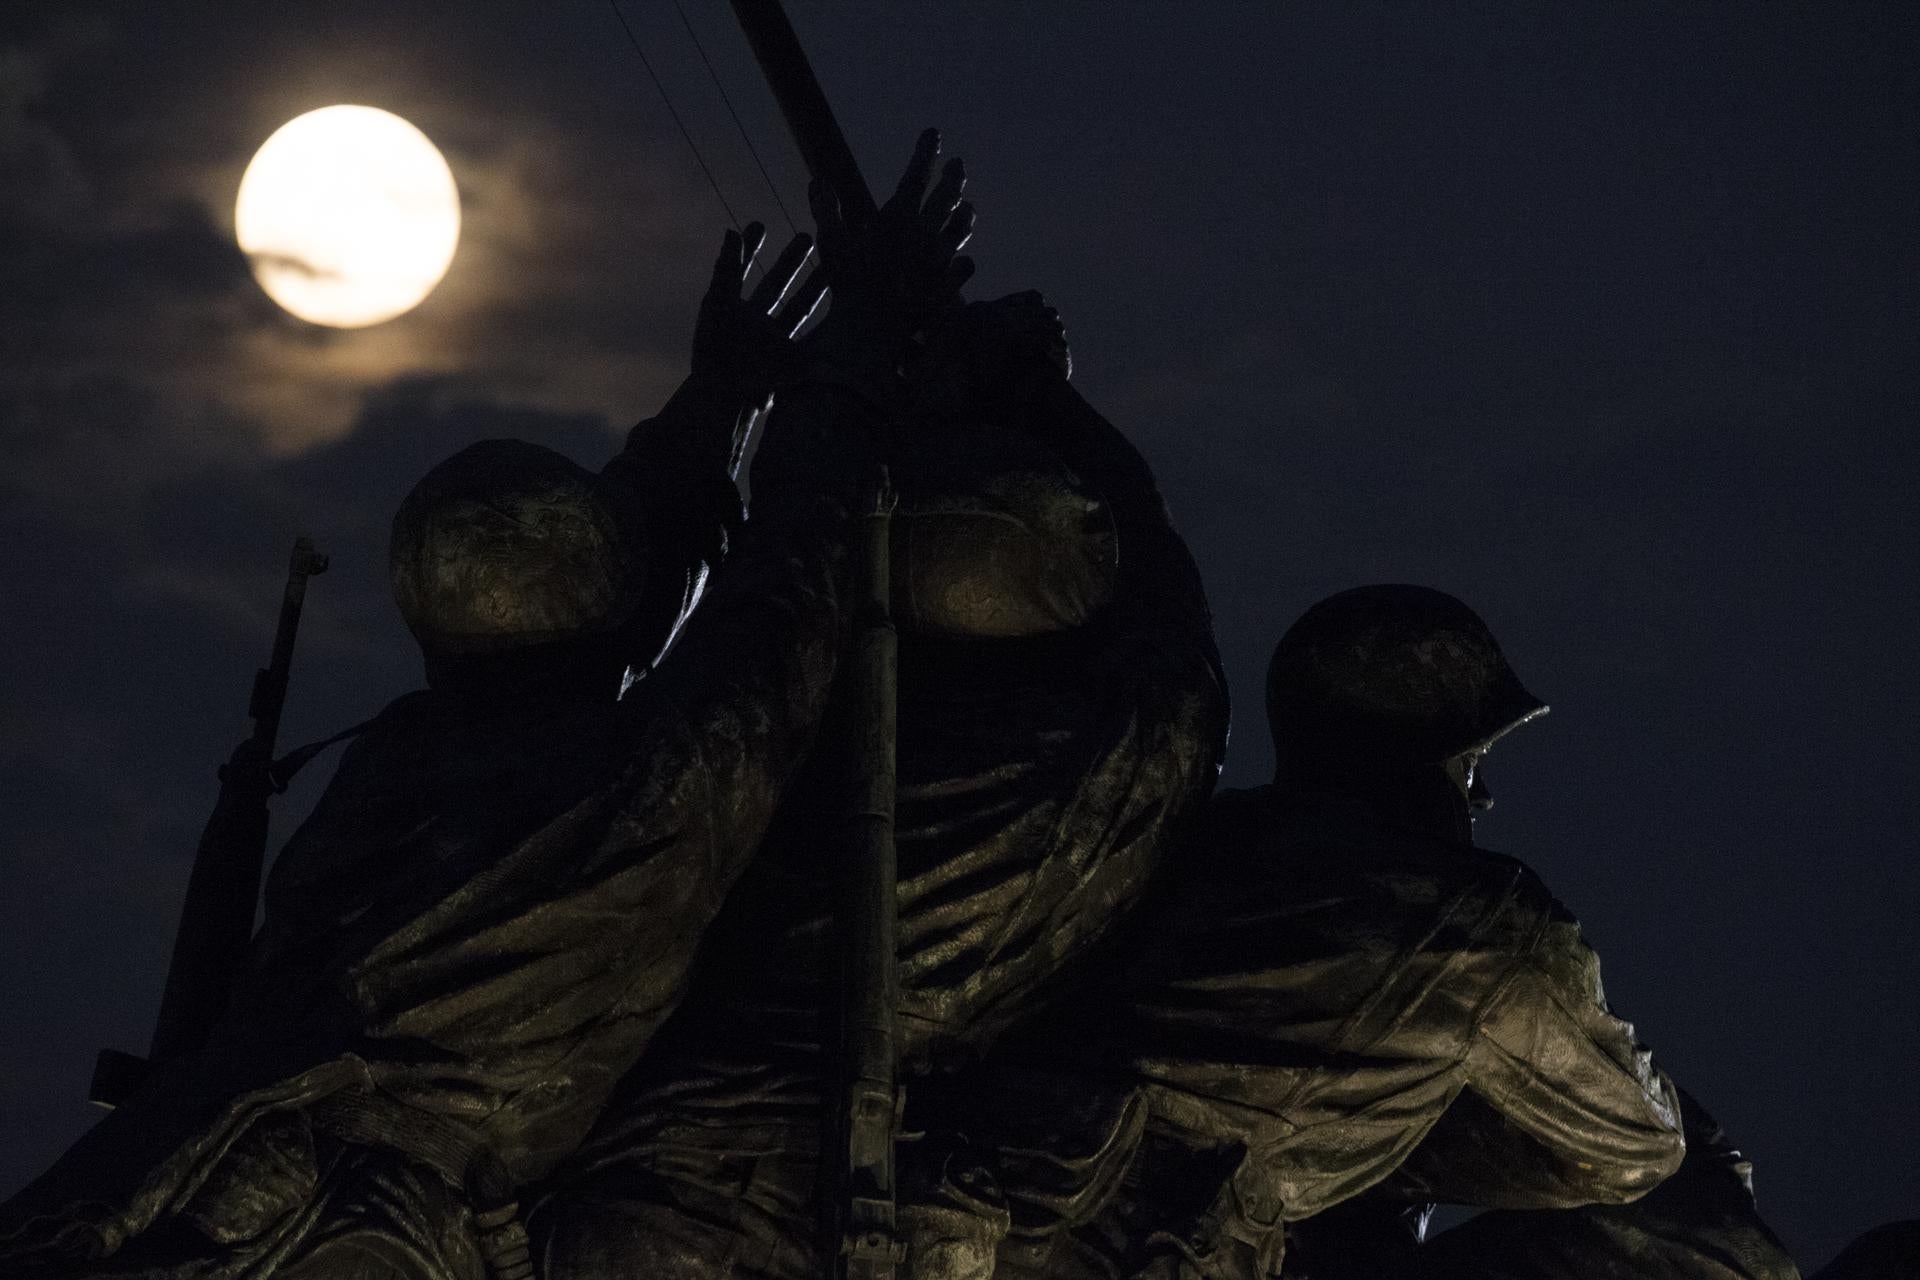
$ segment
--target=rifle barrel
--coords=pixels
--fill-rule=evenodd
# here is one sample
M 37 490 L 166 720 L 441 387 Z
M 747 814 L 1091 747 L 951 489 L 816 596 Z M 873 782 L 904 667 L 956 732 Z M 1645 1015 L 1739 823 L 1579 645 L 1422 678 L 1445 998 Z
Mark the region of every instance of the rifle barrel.
M 325 572 L 328 559 L 316 551 L 310 538 L 299 536 L 294 543 L 272 650 L 268 665 L 258 676 L 249 706 L 249 714 L 255 721 L 253 736 L 263 745 L 270 757 L 276 743 L 290 675 L 291 663 L 309 577 Z

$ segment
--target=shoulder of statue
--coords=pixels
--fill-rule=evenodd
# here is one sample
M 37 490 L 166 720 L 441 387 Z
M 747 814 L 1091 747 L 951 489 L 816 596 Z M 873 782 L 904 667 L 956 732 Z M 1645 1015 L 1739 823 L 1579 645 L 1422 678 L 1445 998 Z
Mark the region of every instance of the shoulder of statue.
M 1471 848 L 1472 863 L 1482 875 L 1491 880 L 1506 883 L 1515 902 L 1545 917 L 1576 923 L 1572 914 L 1556 896 L 1530 864 L 1516 856 L 1475 846 Z
M 1560 954 L 1586 967 L 1590 953 L 1576 916 L 1560 901 L 1533 868 L 1521 859 L 1489 850 L 1473 848 L 1470 857 L 1461 859 L 1462 872 L 1471 874 L 1480 900 L 1479 909 L 1489 938 L 1495 935 L 1507 940 L 1511 948 L 1543 954 Z

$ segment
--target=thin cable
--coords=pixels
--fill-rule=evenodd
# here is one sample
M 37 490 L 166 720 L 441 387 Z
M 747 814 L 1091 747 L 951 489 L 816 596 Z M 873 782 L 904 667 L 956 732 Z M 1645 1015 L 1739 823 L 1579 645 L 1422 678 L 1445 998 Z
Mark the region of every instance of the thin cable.
M 738 230 L 740 224 L 690 132 L 672 102 L 664 85 L 641 46 L 616 0 L 607 0 L 627 38 L 656 87 L 669 113 L 693 154 L 695 159 L 732 225 Z
M 797 234 L 798 228 L 784 203 L 772 178 L 734 106 L 685 12 L 680 0 L 673 0 L 674 7 L 750 155 L 759 171 L 776 205 L 792 232 Z

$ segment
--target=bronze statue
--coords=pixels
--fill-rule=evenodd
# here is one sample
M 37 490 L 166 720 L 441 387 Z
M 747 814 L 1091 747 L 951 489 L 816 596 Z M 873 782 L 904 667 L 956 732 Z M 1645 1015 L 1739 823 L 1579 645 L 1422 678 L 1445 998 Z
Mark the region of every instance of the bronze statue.
M 1399 1280 L 1583 1280 L 1617 1276 L 1648 1280 L 1792 1280 L 1800 1275 L 1785 1249 L 1756 1213 L 1750 1164 L 1696 1100 L 1679 1090 L 1687 1154 L 1676 1172 L 1633 1203 L 1580 1205 L 1544 1211 L 1506 1208 L 1490 1211 L 1426 1241 L 1417 1233 L 1383 1233 L 1378 1224 L 1391 1211 L 1407 1217 L 1406 1198 L 1434 1194 L 1524 1205 L 1530 1197 L 1530 1166 L 1521 1161 L 1500 1170 L 1473 1171 L 1479 1158 L 1511 1159 L 1500 1140 L 1488 1142 L 1483 1134 L 1499 1126 L 1472 1104 L 1431 1138 L 1432 1152 L 1418 1152 L 1409 1164 L 1431 1171 L 1423 1177 L 1410 1170 L 1318 1220 L 1298 1224 L 1285 1275 L 1303 1280 L 1372 1277 Z
M 750 298 L 740 294 L 764 232 L 728 233 L 696 328 L 691 377 L 601 473 L 522 441 L 477 444 L 430 471 L 394 518 L 394 596 L 424 654 L 428 684 L 369 721 L 268 881 L 266 917 L 212 1036 L 162 1057 L 120 1110 L 0 1212 L 0 1270 L 9 1276 L 213 1280 L 577 1280 L 819 1277 L 840 1265 L 860 1280 L 1042 1276 L 1220 1280 L 1637 1275 L 1752 1280 L 1798 1274 L 1754 1210 L 1746 1161 L 1609 1010 L 1577 922 L 1525 865 L 1473 846 L 1472 814 L 1491 803 L 1482 758 L 1506 733 L 1544 713 L 1470 608 L 1422 587 L 1361 587 L 1316 604 L 1278 644 L 1265 690 L 1278 763 L 1273 785 L 1213 798 L 1228 710 L 1204 590 L 1143 458 L 1072 387 L 1064 328 L 1038 293 L 964 304 L 973 214 L 957 160 L 933 178 L 938 136 L 924 134 L 891 200 L 875 208 L 775 3 L 735 0 L 810 163 L 823 269 L 798 284 L 812 245 L 798 236 Z M 735 483 L 751 428 L 778 389 L 778 411 L 754 467 L 751 524 Z M 1490 1207 L 1470 1225 L 1424 1240 L 1434 1201 Z M 833 312 L 813 338 L 794 339 L 832 281 Z
M 1071 1055 L 1089 1084 L 1141 1100 L 1147 1120 L 1118 1192 L 1096 1215 L 1047 1215 L 1044 1196 L 1000 1256 L 1003 1269 L 1028 1274 L 1180 1276 L 1530 1275 L 1793 1276 L 1792 1263 L 1754 1213 L 1741 1160 L 1696 1106 L 1677 1093 L 1602 998 L 1597 961 L 1570 915 L 1523 864 L 1472 846 L 1471 813 L 1491 803 L 1481 758 L 1503 735 L 1547 710 L 1516 678 L 1484 623 L 1456 599 L 1420 587 L 1384 586 L 1347 591 L 1315 606 L 1280 641 L 1270 667 L 1267 703 L 1279 764 L 1273 785 L 1220 796 L 1170 877 L 1116 991 L 1093 1015 L 1010 1046 L 1008 1066 L 974 1086 L 1002 1097 L 1054 1076 Z M 1490 1214 L 1416 1249 L 1430 1200 L 1533 1211 Z M 991 1137 L 1003 1149 L 1028 1150 L 1064 1139 L 1029 1120 Z M 1103 1139 L 1127 1162 L 1124 1142 L 1095 1133 L 1069 1149 L 1098 1150 Z M 1002 1175 L 1009 1198 L 1022 1194 L 1018 1177 Z
M 911 321 L 895 304 L 950 291 L 951 237 L 855 248 L 888 297 L 867 308 L 849 280 L 847 319 L 791 355 L 786 342 L 818 290 L 802 285 L 794 311 L 775 310 L 806 249 L 791 252 L 753 300 L 737 300 L 752 249 L 729 233 L 696 340 L 695 375 L 602 478 L 528 445 L 481 445 L 434 469 L 395 524 L 396 593 L 428 656 L 429 688 L 390 705 L 354 742 L 316 811 L 285 849 L 268 886 L 268 913 L 232 1009 L 205 1049 L 161 1065 L 134 1096 L 10 1203 L 0 1219 L 0 1264 L 8 1275 L 398 1277 L 518 1280 L 527 1266 L 514 1195 L 573 1149 L 606 1096 L 680 999 L 698 938 L 761 838 L 825 714 L 847 622 L 848 508 L 875 442 L 867 400 L 843 378 L 796 373 L 796 363 L 891 372 Z M 739 510 L 730 479 L 740 421 L 763 403 L 775 377 L 790 384 L 756 469 L 755 516 L 669 660 L 620 696 L 622 669 L 650 664 L 679 622 Z M 765 338 L 773 350 L 729 350 Z
M 948 1074 L 982 1056 L 1006 1030 L 1057 1009 L 1109 956 L 1181 824 L 1209 794 L 1224 745 L 1225 699 L 1200 579 L 1140 455 L 1070 387 L 1059 320 L 1034 293 L 948 312 L 911 359 L 893 472 L 901 500 L 893 521 L 893 602 L 899 637 L 898 799 L 898 1034 L 909 1132 Z M 817 1227 L 818 1190 L 831 1179 L 819 1143 L 833 1004 L 823 977 L 833 957 L 831 818 L 808 798 L 828 795 L 845 750 L 831 733 L 786 808 L 711 934 L 694 994 L 620 1091 L 579 1154 L 560 1170 L 530 1223 L 547 1277 L 819 1275 L 832 1265 L 834 1238 Z M 945 1131 L 901 1143 L 901 1228 L 911 1248 L 992 1263 L 997 1197 L 979 1169 L 963 1168 Z M 833 237 L 826 222 L 819 237 L 830 266 Z

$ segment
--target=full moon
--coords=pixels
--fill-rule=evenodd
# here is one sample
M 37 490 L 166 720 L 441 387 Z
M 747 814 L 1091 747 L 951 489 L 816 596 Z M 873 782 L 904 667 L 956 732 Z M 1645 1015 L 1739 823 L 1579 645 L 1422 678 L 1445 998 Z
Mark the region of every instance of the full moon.
M 391 319 L 414 308 L 435 288 L 450 266 L 460 233 L 460 197 L 447 161 L 420 130 L 400 117 L 373 107 L 340 104 L 303 114 L 277 129 L 258 150 L 242 176 L 235 207 L 236 238 L 263 290 L 285 310 L 312 323 L 341 328 L 365 327 Z

